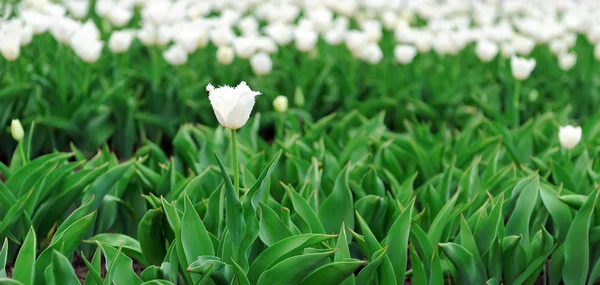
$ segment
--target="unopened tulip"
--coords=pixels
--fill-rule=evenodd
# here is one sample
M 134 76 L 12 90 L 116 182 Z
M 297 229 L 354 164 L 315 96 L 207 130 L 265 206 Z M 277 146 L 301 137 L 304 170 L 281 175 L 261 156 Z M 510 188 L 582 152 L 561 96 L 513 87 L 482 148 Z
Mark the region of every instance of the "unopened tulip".
M 559 67 L 564 71 L 570 70 L 576 63 L 576 59 L 577 57 L 575 53 L 563 53 L 558 56 Z
M 495 58 L 499 51 L 498 46 L 494 43 L 490 41 L 484 40 L 478 42 L 475 48 L 475 51 L 477 56 L 481 61 L 485 62 L 489 62 L 493 59 Z
M 235 55 L 234 51 L 231 47 L 225 46 L 221 47 L 219 47 L 217 51 L 217 61 L 222 64 L 224 65 L 228 65 L 232 63 L 234 59 Z
M 186 63 L 188 58 L 188 55 L 185 49 L 179 45 L 175 44 L 176 45 L 173 45 L 163 53 L 163 56 L 168 63 L 172 65 L 177 66 L 182 65 Z
M 10 34 L 4 35 L 0 34 L 0 52 L 5 59 L 9 61 L 14 61 L 19 57 L 20 53 L 20 37 L 14 34 Z
M 280 95 L 275 98 L 273 102 L 273 106 L 276 111 L 280 113 L 284 113 L 287 111 L 288 107 L 288 100 L 286 96 Z
M 242 82 L 236 87 L 223 86 L 216 89 L 213 85 L 209 84 L 206 89 L 209 93 L 209 99 L 218 122 L 224 127 L 232 130 L 236 130 L 244 126 L 248 120 L 255 103 L 255 97 L 261 94 L 260 92 L 252 91 L 245 82 Z
M 408 64 L 412 62 L 417 53 L 417 49 L 413 46 L 409 45 L 397 45 L 394 50 L 394 54 L 395 58 L 396 61 L 402 64 Z
M 269 74 L 271 72 L 273 63 L 271 59 L 267 53 L 262 52 L 252 56 L 250 60 L 251 67 L 255 74 L 260 76 Z
M 12 136 L 15 141 L 20 142 L 24 137 L 24 130 L 19 120 L 17 119 L 11 121 L 11 128 L 10 126 L 11 134 Z
M 561 146 L 565 149 L 569 150 L 574 148 L 580 141 L 582 137 L 582 131 L 581 127 L 574 127 L 570 125 L 569 125 L 562 127 L 563 126 L 560 127 L 558 135 Z
M 535 59 L 529 59 L 513 56 L 510 63 L 513 76 L 516 80 L 522 81 L 528 78 L 535 67 L 536 63 Z

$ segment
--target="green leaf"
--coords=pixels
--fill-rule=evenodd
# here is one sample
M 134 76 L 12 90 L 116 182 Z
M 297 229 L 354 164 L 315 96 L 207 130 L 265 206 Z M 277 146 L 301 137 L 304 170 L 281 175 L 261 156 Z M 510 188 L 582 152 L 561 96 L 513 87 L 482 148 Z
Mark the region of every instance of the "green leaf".
M 451 219 L 452 215 L 451 214 L 454 209 L 454 206 L 458 196 L 458 191 L 443 207 L 433 221 L 430 228 L 428 235 L 430 242 L 434 244 L 440 242 L 442 239 L 442 235 L 445 229 L 449 223 Z
M 412 201 L 396 219 L 390 229 L 387 238 L 388 251 L 387 254 L 393 266 L 396 279 L 396 284 L 403 284 L 405 278 L 407 262 L 408 241 L 410 233 L 412 213 L 415 198 Z
M 527 181 L 520 193 L 514 210 L 508 221 L 505 231 L 505 235 L 522 235 L 525 247 L 529 245 L 529 226 L 532 214 L 533 214 L 538 197 L 539 181 L 538 176 L 533 178 L 527 178 L 520 182 L 524 183 Z
M 7 261 L 8 251 L 8 240 L 9 239 L 5 238 L 3 244 L 3 245 L 0 251 L 0 278 L 4 278 L 7 277 L 6 270 Z
M 302 249 L 325 241 L 337 237 L 334 235 L 312 234 L 304 234 L 300 235 L 292 236 L 276 243 L 262 252 L 253 262 L 248 271 L 248 278 L 253 285 L 258 279 L 261 273 L 269 269 L 282 260 L 301 253 Z
M 317 215 L 314 211 L 302 196 L 295 191 L 292 187 L 281 183 L 283 187 L 291 201 L 294 209 L 297 214 L 307 223 L 310 228 L 312 233 L 324 234 L 325 232 L 322 224 Z
M 339 174 L 337 177 L 331 194 L 324 200 L 319 209 L 318 215 L 322 225 L 326 233 L 333 233 L 337 232 L 343 222 L 349 228 L 354 229 L 354 204 L 351 191 L 349 187 L 349 171 L 350 165 L 348 164 Z
M 276 264 L 272 267 L 261 274 L 257 283 L 258 285 L 271 284 L 296 284 L 308 276 L 311 271 L 318 267 L 327 259 L 336 252 L 332 250 L 319 253 L 309 253 L 288 258 Z
M 250 285 L 250 282 L 247 277 L 246 274 L 242 268 L 231 258 L 232 265 L 235 275 L 234 274 L 234 279 L 231 284 L 246 285 Z
M 545 207 L 548 211 L 553 220 L 557 225 L 558 233 L 558 237 L 559 241 L 564 242 L 565 238 L 573 220 L 571 212 L 568 206 L 558 198 L 558 193 L 548 185 L 544 184 L 540 184 L 540 196 Z
M 476 234 L 476 241 L 479 254 L 480 253 L 484 253 L 488 251 L 491 247 L 494 241 L 498 235 L 498 232 L 500 225 L 503 221 L 502 210 L 504 202 L 504 195 L 502 194 L 500 199 L 492 209 L 490 215 L 486 218 L 478 232 Z
M 599 191 L 596 190 L 589 195 L 588 199 L 576 215 L 568 232 L 564 245 L 564 255 L 565 261 L 563 271 L 563 279 L 565 283 L 570 285 L 585 284 L 588 275 L 590 251 L 589 248 L 589 237 L 590 225 L 598 197 Z
M 413 246 L 410 246 L 410 254 L 412 269 L 412 280 L 413 284 L 427 284 L 427 278 L 423 264 L 420 257 L 419 256 L 415 250 Z
M 95 236 L 89 239 L 86 242 L 94 243 L 97 242 L 114 247 L 122 246 L 122 251 L 127 255 L 132 257 L 137 260 L 141 263 L 147 266 L 148 263 L 144 257 L 141 248 L 140 243 L 136 240 L 128 236 L 122 234 L 110 233 L 103 233 Z
M 352 259 L 348 259 L 344 261 L 338 261 L 324 265 L 313 272 L 299 283 L 297 285 L 320 285 L 325 281 L 329 284 L 335 285 L 340 284 L 355 272 L 359 267 L 364 265 L 366 262 Z
M 190 200 L 186 194 L 185 199 L 185 210 L 181 224 L 181 240 L 185 254 L 186 259 L 189 265 L 190 264 L 199 258 L 197 257 L 206 255 L 211 256 L 216 254 L 208 232 Z
M 275 243 L 292 235 L 291 231 L 288 228 L 279 218 L 277 214 L 271 208 L 264 204 L 265 203 L 259 202 L 260 210 L 260 230 L 259 235 L 262 241 L 268 246 L 270 246 Z
M 104 254 L 106 259 L 106 267 L 111 269 L 108 270 L 113 272 L 112 281 L 115 285 L 126 285 L 130 284 L 133 285 L 142 283 L 142 281 L 133 270 L 132 265 L 132 260 L 117 249 L 113 248 L 112 246 L 104 245 L 98 242 L 97 245 L 100 247 Z
M 231 238 L 235 247 L 239 248 L 246 230 L 246 225 L 244 219 L 244 210 L 234 188 L 234 186 L 229 176 L 226 171 L 225 166 L 219 157 L 215 152 L 215 156 L 219 165 L 225 184 L 225 196 L 226 202 L 225 206 L 226 220 L 226 224 L 229 230 Z
M 469 252 L 462 246 L 454 243 L 443 243 L 439 245 L 453 264 L 457 271 L 457 283 L 462 284 L 485 284 L 487 279 L 486 275 L 487 275 L 482 263 L 478 263 L 475 256 Z
M 98 209 L 103 201 L 104 197 L 119 181 L 134 165 L 134 161 L 129 161 L 113 168 L 112 168 L 95 180 L 88 190 L 84 194 L 81 201 L 87 201 L 93 196 L 94 198 L 93 209 Z
M 54 249 L 52 257 L 52 262 L 49 268 L 52 272 L 54 284 L 59 285 L 80 285 L 78 278 L 72 266 L 70 261 L 63 255 Z M 49 282 L 48 284 L 53 284 Z
M 164 238 L 162 229 L 163 225 L 162 221 L 163 219 L 163 214 L 162 209 L 151 209 L 147 211 L 138 224 L 138 238 L 142 254 L 147 259 L 150 264 L 157 265 L 161 264 L 166 254 L 166 251 L 164 243 Z
M 384 247 L 374 253 L 371 258 L 369 263 L 361 270 L 356 279 L 356 284 L 371 284 L 371 281 L 375 278 L 378 267 L 380 266 L 383 260 L 388 249 L 387 247 Z
M 34 284 L 34 279 L 35 275 L 34 267 L 36 255 L 36 251 L 37 247 L 36 236 L 33 227 L 31 227 L 20 250 L 15 263 L 12 278 L 26 285 Z

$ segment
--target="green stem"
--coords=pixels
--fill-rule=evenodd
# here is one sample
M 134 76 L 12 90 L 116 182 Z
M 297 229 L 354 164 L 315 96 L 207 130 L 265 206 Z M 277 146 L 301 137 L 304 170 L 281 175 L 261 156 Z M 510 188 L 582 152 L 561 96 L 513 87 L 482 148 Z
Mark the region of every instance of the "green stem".
M 18 146 L 20 155 L 21 157 L 21 166 L 24 166 L 28 164 L 27 156 L 26 155 L 24 149 L 24 144 L 21 142 L 19 142 Z
M 237 145 L 236 130 L 232 130 L 232 145 L 233 159 L 234 179 L 234 186 L 236 193 L 237 196 L 239 196 L 239 168 L 237 150 Z
M 278 112 L 278 122 L 276 130 L 276 138 L 283 142 L 284 136 L 284 114 Z
M 520 81 L 516 81 L 514 92 L 512 99 L 510 111 L 511 111 L 510 116 L 510 121 L 515 129 L 519 127 L 520 119 L 519 113 L 520 99 L 520 91 L 521 83 Z

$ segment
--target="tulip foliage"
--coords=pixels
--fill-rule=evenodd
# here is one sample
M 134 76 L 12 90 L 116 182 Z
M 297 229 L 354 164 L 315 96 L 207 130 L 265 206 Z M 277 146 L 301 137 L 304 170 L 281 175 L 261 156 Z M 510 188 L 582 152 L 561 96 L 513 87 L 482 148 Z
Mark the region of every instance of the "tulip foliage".
M 269 143 L 259 136 L 261 117 L 259 113 L 237 132 L 240 170 L 239 195 L 234 188 L 231 163 L 231 130 L 200 125 L 184 125 L 175 136 L 171 156 L 149 140 L 127 161 L 121 161 L 105 147 L 88 160 L 77 148 L 30 159 L 31 132 L 20 143 L 9 165 L 1 164 L 4 181 L 0 186 L 1 235 L 4 241 L 0 254 L 0 281 L 9 284 L 222 284 L 402 284 L 406 279 L 418 284 L 533 284 L 540 278 L 551 284 L 592 284 L 599 276 L 597 201 L 600 166 L 593 158 L 600 153 L 597 142 L 600 120 L 584 124 L 582 140 L 567 153 L 561 148 L 554 114 L 548 113 L 512 130 L 476 112 L 460 132 L 447 127 L 435 130 L 428 124 L 405 121 L 406 133 L 391 132 L 385 124 L 385 113 L 369 118 L 357 112 L 310 121 L 286 111 L 277 139 Z

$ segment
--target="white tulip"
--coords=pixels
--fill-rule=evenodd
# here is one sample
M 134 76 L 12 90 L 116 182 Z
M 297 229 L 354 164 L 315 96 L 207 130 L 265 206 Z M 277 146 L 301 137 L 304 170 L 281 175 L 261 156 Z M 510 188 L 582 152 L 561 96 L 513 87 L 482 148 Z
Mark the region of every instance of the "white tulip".
M 563 36 L 563 40 L 567 46 L 569 48 L 573 48 L 576 44 L 577 39 L 577 35 L 574 33 L 568 33 Z
M 495 58 L 499 51 L 499 50 L 498 46 L 494 43 L 490 41 L 484 40 L 478 42 L 475 48 L 475 51 L 477 56 L 481 61 L 485 62 L 489 62 Z
M 345 43 L 348 49 L 354 53 L 357 53 L 361 51 L 369 42 L 369 38 L 367 34 L 363 32 L 354 30 L 346 33 L 346 36 Z
M 333 12 L 325 7 L 318 7 L 320 8 L 312 9 L 309 13 L 309 18 L 312 23 L 312 27 L 318 32 L 324 32 L 329 29 L 332 24 L 333 20 Z
M 86 17 L 88 13 L 89 7 L 89 1 L 85 0 L 71 0 L 66 2 L 66 4 L 67 8 L 72 16 L 77 19 L 82 19 Z
M 373 65 L 379 63 L 383 57 L 383 53 L 380 47 L 377 43 L 369 43 L 367 46 L 358 53 L 358 57 L 363 60 Z
M 0 52 L 5 59 L 9 61 L 14 61 L 19 57 L 20 53 L 20 36 L 15 34 L 5 34 L 7 35 L 0 34 Z
M 594 56 L 597 61 L 600 61 L 600 44 L 596 44 L 594 50 Z
M 287 111 L 288 107 L 288 100 L 286 96 L 280 95 L 275 98 L 273 102 L 273 106 L 276 111 L 280 113 L 284 113 Z
M 535 46 L 535 41 L 529 38 L 522 36 L 514 36 L 512 42 L 514 47 L 517 54 L 524 56 L 526 56 L 530 54 Z
M 24 130 L 19 120 L 17 119 L 11 121 L 11 125 L 10 130 L 11 130 L 11 134 L 14 140 L 18 142 L 22 141 L 24 137 Z
M 391 30 L 395 29 L 396 26 L 398 22 L 398 17 L 395 12 L 387 10 L 386 12 L 385 10 L 381 16 L 383 23 L 383 24 L 386 29 L 391 31 Z
M 134 14 L 133 11 L 127 8 L 120 5 L 116 5 L 111 11 L 108 15 L 108 19 L 113 26 L 118 27 L 122 27 L 126 25 L 132 18 Z
M 257 43 L 256 38 L 252 37 L 253 38 L 249 37 L 241 36 L 243 37 L 238 37 L 233 40 L 232 44 L 238 58 L 247 59 L 251 57 L 256 52 L 257 48 Z
M 273 39 L 272 39 L 268 37 L 262 36 L 256 39 L 256 45 L 258 50 L 261 51 L 268 53 L 276 53 L 278 50 L 277 44 L 275 43 Z
M 307 29 L 296 29 L 294 35 L 294 36 L 296 47 L 299 51 L 304 52 L 308 52 L 314 49 L 317 43 L 318 39 L 318 35 L 315 31 Z
M 171 1 L 149 1 L 149 3 L 142 12 L 142 18 L 148 20 L 155 25 L 158 26 L 167 22 L 169 18 L 169 13 L 171 9 Z
M 368 36 L 370 42 L 379 42 L 383 36 L 381 22 L 380 22 L 376 20 L 365 20 L 360 23 L 360 25 L 362 29 Z
M 143 23 L 142 28 L 138 30 L 137 34 L 137 38 L 141 41 L 144 46 L 152 46 L 156 44 L 157 40 L 157 30 L 155 26 L 153 24 L 149 23 Z
M 255 17 L 249 16 L 246 17 L 242 19 L 241 19 L 238 25 L 243 36 L 258 36 L 259 34 L 259 24 Z
M 334 27 L 325 33 L 324 38 L 324 39 L 329 45 L 336 46 L 340 44 L 344 41 L 346 34 L 346 29 L 343 27 Z
M 98 40 L 94 39 L 90 37 L 83 37 L 79 38 L 73 37 L 73 42 L 72 40 L 71 46 L 77 56 L 81 58 L 84 62 L 88 63 L 92 63 L 96 62 L 99 58 L 101 54 L 104 43 Z
M 433 42 L 433 48 L 437 54 L 442 55 L 451 54 L 455 50 L 456 50 L 455 44 L 452 39 L 448 33 L 444 32 L 445 33 L 438 34 L 434 41 Z
M 38 35 L 47 32 L 50 27 L 52 21 L 51 17 L 32 10 L 26 10 L 21 12 L 21 17 L 26 23 L 32 27 L 34 34 Z
M 403 64 L 408 64 L 412 62 L 417 53 L 417 49 L 413 46 L 409 45 L 397 45 L 394 50 L 394 55 L 397 62 Z
M 197 50 L 201 43 L 203 46 L 206 38 L 205 30 L 186 23 L 187 24 L 181 24 L 173 27 L 173 31 L 176 31 L 172 35 L 174 42 L 180 45 L 185 49 L 188 54 L 191 54 Z
M 564 71 L 570 70 L 576 63 L 576 61 L 577 57 L 575 53 L 563 53 L 558 56 L 559 67 Z
M 107 18 L 109 15 L 114 5 L 111 0 L 98 0 L 96 3 L 95 8 L 94 6 L 97 15 L 102 18 Z
M 426 53 L 430 51 L 432 47 L 433 37 L 430 33 L 424 32 L 418 32 L 420 33 L 415 33 L 414 43 L 417 49 L 420 53 Z
M 234 59 L 235 55 L 234 51 L 231 47 L 225 46 L 221 47 L 219 47 L 217 51 L 217 61 L 222 64 L 224 65 L 228 65 L 232 63 Z
M 560 55 L 560 54 L 568 52 L 569 47 L 568 46 L 566 42 L 560 39 L 555 39 L 551 41 L 550 40 L 549 47 L 550 51 L 555 55 Z
M 267 53 L 262 52 L 257 54 L 256 54 L 251 57 L 250 62 L 253 72 L 257 75 L 261 76 L 269 74 L 272 70 L 272 68 L 273 64 L 271 59 Z
M 511 67 L 512 74 L 515 79 L 522 81 L 528 78 L 535 67 L 536 63 L 535 59 L 529 59 L 513 56 L 510 63 Z
M 224 127 L 232 130 L 236 130 L 244 126 L 248 120 L 255 103 L 255 97 L 261 94 L 260 92 L 252 91 L 245 82 L 242 82 L 235 88 L 227 86 L 216 88 L 209 84 L 206 89 L 209 93 L 209 99 L 218 122 Z
M 163 53 L 163 56 L 168 63 L 172 65 L 177 66 L 182 65 L 186 63 L 188 59 L 188 55 L 185 49 L 179 45 L 175 44 L 176 45 L 173 45 Z
M 229 46 L 235 38 L 236 36 L 234 32 L 232 31 L 230 27 L 222 26 L 220 26 L 210 32 L 210 38 L 213 44 L 218 47 L 225 46 Z
M 562 125 L 559 129 L 559 134 L 558 132 L 559 141 L 561 145 L 564 149 L 570 150 L 574 148 L 580 141 L 582 137 L 582 131 L 581 127 L 574 127 L 570 125 L 569 125 L 562 127 Z
M 512 43 L 510 42 L 505 42 L 501 44 L 501 56 L 504 58 L 510 58 L 516 54 L 516 51 Z
M 112 52 L 117 54 L 126 52 L 130 48 L 132 41 L 134 37 L 134 33 L 131 31 L 116 31 L 112 33 L 108 44 L 109 48 Z
M 63 5 L 50 2 L 47 1 L 43 6 L 43 9 L 39 11 L 49 16 L 54 17 L 63 17 L 65 16 L 67 11 L 65 7 Z
M 62 17 L 55 20 L 50 27 L 50 31 L 53 37 L 59 42 L 63 44 L 68 44 L 70 41 L 73 35 L 79 28 L 81 24 L 70 18 L 66 17 Z
M 278 45 L 283 46 L 289 44 L 293 39 L 293 32 L 292 28 L 288 25 L 280 23 L 274 23 L 276 24 L 271 24 L 267 26 L 263 29 L 264 33 L 275 41 Z

